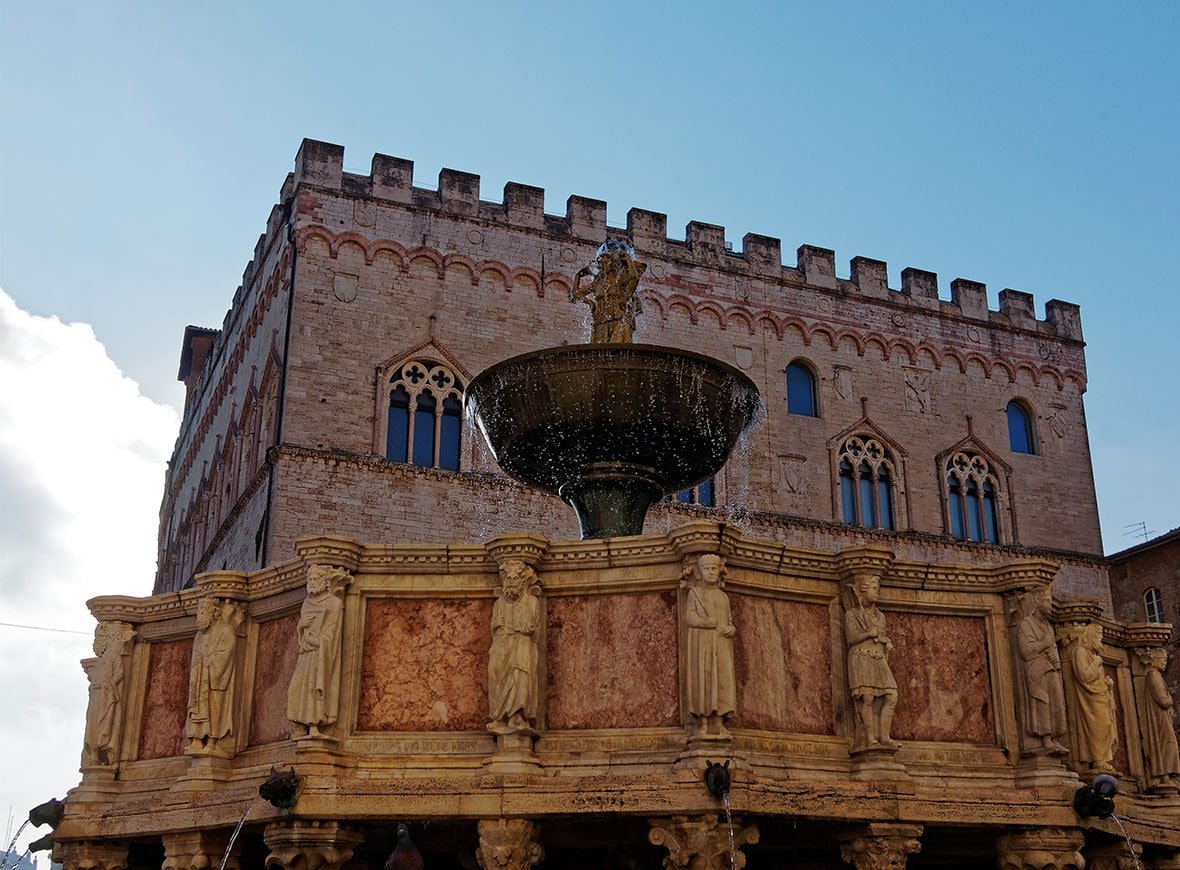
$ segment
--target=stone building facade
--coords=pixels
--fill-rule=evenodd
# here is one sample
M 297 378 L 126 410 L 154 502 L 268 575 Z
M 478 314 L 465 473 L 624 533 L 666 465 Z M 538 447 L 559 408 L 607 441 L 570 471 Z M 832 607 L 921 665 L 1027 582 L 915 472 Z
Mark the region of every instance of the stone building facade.
M 1110 569 L 1109 574 L 1114 616 L 1128 622 L 1149 622 L 1169 624 L 1180 622 L 1180 528 L 1109 556 Z M 1177 639 L 1174 633 L 1168 640 L 1169 661 L 1165 676 L 1173 697 L 1180 701 L 1180 656 L 1176 655 Z
M 707 491 L 651 512 L 647 531 L 662 532 L 689 517 L 723 519 L 761 537 L 811 546 L 886 545 L 909 557 L 993 564 L 1012 558 L 1047 556 L 1063 565 L 1057 588 L 1108 603 L 1083 403 L 1086 373 L 1078 307 L 1052 299 L 1038 321 L 1030 294 L 1004 289 L 998 311 L 988 311 L 985 286 L 962 278 L 950 282 L 950 301 L 941 299 L 935 274 L 904 268 L 900 290 L 889 287 L 885 262 L 855 256 L 848 279 L 838 277 L 834 251 L 806 245 L 784 266 L 779 240 L 747 233 L 736 252 L 721 227 L 692 221 L 683 240 L 669 238 L 665 214 L 629 210 L 625 229 L 607 226 L 604 202 L 571 195 L 563 215 L 546 214 L 543 190 L 510 182 L 499 203 L 482 199 L 477 175 L 443 169 L 436 190 L 414 185 L 411 162 L 376 154 L 369 176 L 343 172 L 343 148 L 304 141 L 220 330 L 186 329 L 179 375 L 189 388 L 181 433 L 169 471 L 161 515 L 158 592 L 184 588 L 200 570 L 252 570 L 290 557 L 295 538 L 312 532 L 425 543 L 474 538 L 525 528 L 556 538 L 574 538 L 577 527 L 555 498 L 528 491 L 501 476 L 476 431 L 455 409 L 464 381 L 507 356 L 587 338 L 587 311 L 568 299 L 574 276 L 606 238 L 627 240 L 649 267 L 641 285 L 640 342 L 697 350 L 739 367 L 757 383 L 766 404 L 765 417 Z M 416 418 L 433 415 L 439 453 L 389 443 L 391 400 L 401 383 Z M 1010 431 L 1014 412 L 1026 430 L 1019 450 Z M 435 408 L 419 414 L 423 393 Z

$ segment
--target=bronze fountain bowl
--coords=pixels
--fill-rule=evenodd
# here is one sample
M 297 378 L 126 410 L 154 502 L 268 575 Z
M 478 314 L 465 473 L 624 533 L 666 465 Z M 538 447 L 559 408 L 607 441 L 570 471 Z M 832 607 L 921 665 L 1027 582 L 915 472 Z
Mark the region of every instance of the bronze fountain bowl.
M 757 419 L 761 402 L 757 388 L 747 376 L 730 365 L 693 352 L 649 345 L 600 343 L 560 347 L 519 355 L 491 366 L 473 379 L 466 393 L 466 405 L 504 472 L 521 482 L 561 496 L 578 514 L 584 539 L 641 533 L 647 508 L 660 498 L 700 483 L 719 471 L 742 434 Z

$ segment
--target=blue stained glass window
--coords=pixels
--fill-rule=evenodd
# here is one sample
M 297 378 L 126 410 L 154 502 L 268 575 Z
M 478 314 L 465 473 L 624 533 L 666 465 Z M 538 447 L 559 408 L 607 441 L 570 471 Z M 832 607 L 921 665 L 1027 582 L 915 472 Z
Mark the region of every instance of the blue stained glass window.
M 966 540 L 966 527 L 964 513 L 963 495 L 958 477 L 952 474 L 948 476 L 949 515 L 952 537 L 958 540 Z
M 877 527 L 877 523 L 875 507 L 875 495 L 872 477 L 872 469 L 866 461 L 858 467 L 859 479 L 859 492 L 860 524 L 866 527 Z
M 402 386 L 398 386 L 390 395 L 390 404 L 387 423 L 386 458 L 398 462 L 406 462 L 409 426 L 409 395 Z
M 985 480 L 983 487 L 983 498 L 985 529 L 985 540 L 990 543 L 998 543 L 998 531 L 996 497 L 995 490 L 990 481 Z
M 713 478 L 710 478 L 703 482 L 697 487 L 698 502 L 701 506 L 714 507 L 714 483 Z
M 443 400 L 443 410 L 440 425 L 439 467 L 458 472 L 460 456 L 460 441 L 462 421 L 462 410 L 460 401 L 452 395 Z
M 853 471 L 851 464 L 846 460 L 842 460 L 840 464 L 840 491 L 843 521 L 852 525 L 856 525 L 858 521 L 856 506 L 856 495 Z
M 416 465 L 430 467 L 434 466 L 435 431 L 435 411 L 437 403 L 433 395 L 428 392 L 422 392 L 417 398 L 414 417 L 412 462 Z
M 811 417 L 818 417 L 818 410 L 816 399 L 815 380 L 810 370 L 803 363 L 793 362 L 786 368 L 788 414 Z
M 1007 406 L 1007 416 L 1011 450 L 1015 453 L 1035 454 L 1032 424 L 1029 412 L 1017 401 L 1011 401 Z
M 894 529 L 893 518 L 893 511 L 891 493 L 891 480 L 887 469 L 882 468 L 879 473 L 877 485 L 878 490 L 879 526 L 884 529 L 889 530 Z

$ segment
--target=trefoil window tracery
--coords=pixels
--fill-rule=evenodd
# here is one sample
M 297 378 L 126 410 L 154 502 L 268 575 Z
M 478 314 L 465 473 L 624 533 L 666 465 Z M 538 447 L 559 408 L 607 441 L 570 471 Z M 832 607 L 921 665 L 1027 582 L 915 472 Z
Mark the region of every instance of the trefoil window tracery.
M 879 440 L 865 435 L 856 435 L 846 439 L 841 447 L 838 465 L 840 500 L 843 521 L 851 525 L 889 530 L 895 529 L 894 514 L 896 467 L 890 453 Z
M 389 378 L 385 453 L 388 460 L 458 471 L 461 445 L 463 384 L 449 366 L 432 360 L 414 359 L 400 365 Z
M 998 482 L 987 460 L 981 455 L 965 452 L 957 452 L 947 461 L 946 470 L 950 534 L 956 539 L 990 543 L 999 543 L 998 511 L 997 504 Z

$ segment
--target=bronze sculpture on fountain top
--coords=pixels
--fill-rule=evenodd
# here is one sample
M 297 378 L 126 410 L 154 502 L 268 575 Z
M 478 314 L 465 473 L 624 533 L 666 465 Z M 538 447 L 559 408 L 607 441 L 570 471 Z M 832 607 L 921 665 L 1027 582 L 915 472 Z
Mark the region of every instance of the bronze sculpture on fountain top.
M 630 343 L 640 306 L 636 290 L 647 265 L 638 263 L 629 244 L 611 240 L 598 248 L 596 265 L 578 271 L 570 299 L 590 304 L 593 324 L 590 344 L 565 346 L 521 355 L 490 366 L 471 381 L 465 400 L 501 468 L 516 480 L 557 494 L 576 510 L 584 539 L 641 534 L 647 509 L 661 498 L 697 484 L 719 472 L 742 433 L 755 421 L 761 401 L 756 386 L 747 376 L 732 366 L 689 351 Z

